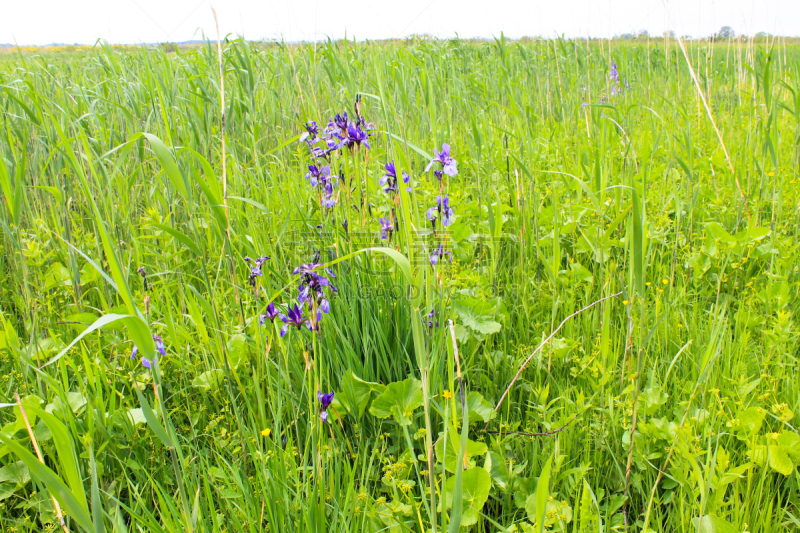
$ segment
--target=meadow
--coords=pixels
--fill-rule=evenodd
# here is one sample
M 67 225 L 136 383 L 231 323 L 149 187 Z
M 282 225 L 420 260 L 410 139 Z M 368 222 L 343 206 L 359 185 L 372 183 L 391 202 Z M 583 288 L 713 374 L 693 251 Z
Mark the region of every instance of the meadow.
M 793 415 L 800 407 L 798 371 L 800 44 L 784 43 L 651 41 L 500 39 L 482 42 L 417 39 L 380 43 L 344 41 L 297 45 L 231 40 L 188 48 L 120 50 L 104 45 L 72 53 L 5 53 L 0 60 L 0 169 L 2 238 L 0 245 L 0 532 L 10 532 L 493 532 L 771 532 L 800 530 L 800 442 Z

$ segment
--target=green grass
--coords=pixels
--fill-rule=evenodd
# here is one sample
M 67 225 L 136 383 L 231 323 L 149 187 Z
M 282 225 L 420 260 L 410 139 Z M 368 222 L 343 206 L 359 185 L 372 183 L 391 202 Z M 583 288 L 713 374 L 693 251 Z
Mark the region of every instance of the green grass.
M 100 47 L 86 53 L 4 55 L 0 67 L 2 224 L 0 294 L 0 532 L 60 531 L 51 495 L 60 503 L 69 532 L 452 531 L 729 531 L 770 532 L 800 530 L 800 444 L 792 414 L 800 409 L 798 370 L 800 44 L 688 43 L 687 52 L 731 160 L 727 158 L 676 42 L 498 41 L 423 41 L 302 45 L 224 42 L 227 200 L 223 196 L 218 52 L 214 44 L 168 54 L 162 49 L 123 51 Z M 336 207 L 326 212 L 304 176 L 312 160 L 299 136 L 307 119 L 325 126 L 332 115 L 351 110 L 360 93 L 366 118 L 375 123 L 370 149 L 335 155 L 331 168 L 347 177 Z M 271 300 L 282 309 L 298 295 L 294 267 L 313 261 L 315 249 L 338 277 L 319 333 L 257 322 Z M 446 141 L 458 163 L 458 175 L 439 183 L 425 168 L 428 157 Z M 386 195 L 377 183 L 390 159 L 413 178 L 413 194 Z M 457 217 L 446 232 L 431 232 L 426 213 L 444 190 Z M 495 415 L 493 409 L 526 360 L 567 316 L 605 297 L 610 297 L 571 319 L 531 358 Z M 167 352 L 150 371 L 130 357 L 134 342 L 148 359 L 156 353 L 150 333 L 161 336 Z M 244 257 L 271 256 L 253 289 Z M 321 422 L 317 390 L 337 392 L 327 424 Z M 19 394 L 46 465 L 39 465 L 15 393 Z M 380 216 L 398 220 L 392 242 L 380 240 Z M 628 87 L 612 96 L 611 61 Z M 440 242 L 451 252 L 431 268 L 428 257 Z M 439 326 L 427 327 L 431 309 Z M 145 268 L 149 290 L 136 270 Z

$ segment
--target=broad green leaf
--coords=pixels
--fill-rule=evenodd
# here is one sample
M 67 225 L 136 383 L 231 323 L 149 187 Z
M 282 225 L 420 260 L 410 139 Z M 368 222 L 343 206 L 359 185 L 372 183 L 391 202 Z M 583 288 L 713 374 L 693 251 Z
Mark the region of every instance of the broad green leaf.
M 224 378 L 224 371 L 220 369 L 212 369 L 199 374 L 192 382 L 192 387 L 200 388 L 209 391 L 216 391 L 221 385 Z
M 463 325 L 472 330 L 482 335 L 487 335 L 499 332 L 503 326 L 494 320 L 497 313 L 491 303 L 471 298 L 465 298 L 459 300 L 454 304 L 453 308 Z
M 59 287 L 72 285 L 72 276 L 69 270 L 60 262 L 54 262 L 44 275 L 44 284 L 43 288 L 45 291 Z
M 800 436 L 793 432 L 789 431 L 784 431 L 779 434 L 777 441 L 785 450 L 794 463 L 800 462 Z
M 462 486 L 461 497 L 463 508 L 460 521 L 460 527 L 467 527 L 475 524 L 488 498 L 491 486 L 491 479 L 489 474 L 483 467 L 476 467 L 463 471 L 461 478 Z M 456 475 L 448 477 L 443 488 L 445 493 L 443 503 L 448 508 L 452 507 L 455 494 Z
M 7 465 L 0 469 L 0 483 L 13 483 L 21 486 L 29 482 L 31 478 L 29 469 L 22 460 Z
M 87 404 L 87 399 L 79 392 L 66 392 L 68 408 L 71 413 L 76 413 Z M 63 410 L 64 406 L 61 397 L 58 396 L 54 398 L 53 403 L 47 405 L 46 411 L 49 413 L 56 411 Z
M 692 519 L 693 529 L 697 533 L 738 533 L 738 530 L 732 524 L 725 520 L 714 515 L 705 515 L 701 517 Z
M 738 241 L 726 231 L 719 223 L 715 222 L 711 222 L 706 225 L 706 229 L 709 235 L 717 241 L 721 241 L 727 243 L 734 244 Z
M 448 431 L 448 436 L 446 442 L 444 436 L 436 442 L 434 446 L 437 458 L 444 464 L 446 470 L 450 472 L 456 472 L 457 462 L 460 444 L 459 439 L 459 434 L 455 431 Z M 467 448 L 465 454 L 467 463 L 474 467 L 474 461 L 470 462 L 470 457 L 478 457 L 486 454 L 488 449 L 485 443 L 474 441 L 467 439 Z M 465 460 L 462 457 L 462 466 Z
M 128 410 L 127 414 L 130 421 L 133 425 L 136 425 L 146 423 L 146 419 L 143 412 L 142 408 L 133 408 Z
M 783 446 L 777 445 L 770 445 L 768 449 L 769 451 L 769 466 L 774 470 L 786 476 L 790 476 L 794 472 L 795 467 L 786 450 Z
M 246 336 L 242 333 L 231 336 L 227 343 L 227 353 L 228 361 L 232 369 L 238 368 L 238 366 L 248 359 L 249 349 Z
M 645 414 L 650 415 L 658 411 L 659 408 L 667 402 L 668 396 L 660 386 L 653 386 L 643 390 L 639 399 L 640 408 Z
M 760 429 L 767 412 L 755 407 L 751 407 L 739 412 L 732 423 L 732 428 L 737 434 L 739 438 L 743 440 L 756 434 Z
M 487 422 L 495 418 L 497 414 L 492 405 L 479 392 L 473 391 L 467 395 L 466 402 L 470 424 L 480 421 Z M 457 418 L 461 419 L 461 406 L 460 402 L 456 402 Z
M 422 383 L 418 380 L 413 378 L 409 378 L 401 382 L 390 383 L 386 388 L 373 402 L 370 411 L 373 415 L 379 418 L 386 418 L 391 416 L 401 425 L 409 425 L 414 410 L 423 405 Z
M 498 486 L 501 490 L 506 490 L 511 479 L 507 463 L 505 462 L 505 458 L 496 452 L 492 451 L 489 451 L 486 458 L 486 464 L 485 468 L 489 471 L 493 483 Z
M 12 483 L 0 483 L 0 502 L 8 498 L 14 494 L 17 489 L 17 485 Z
M 338 402 L 349 414 L 360 418 L 364 412 L 373 392 L 380 394 L 387 388 L 383 385 L 364 381 L 359 378 L 349 369 L 342 379 L 339 391 L 334 398 L 334 402 Z

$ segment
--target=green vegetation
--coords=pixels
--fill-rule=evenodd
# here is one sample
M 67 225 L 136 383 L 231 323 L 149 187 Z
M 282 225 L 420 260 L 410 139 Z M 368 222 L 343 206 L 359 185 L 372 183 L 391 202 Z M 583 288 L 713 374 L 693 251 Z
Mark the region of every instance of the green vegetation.
M 490 42 L 430 41 L 361 44 L 343 42 L 296 46 L 224 42 L 225 168 L 217 47 L 212 43 L 192 49 L 122 51 L 103 46 L 80 54 L 6 55 L 0 65 L 2 228 L 0 269 L 0 531 L 175 532 L 681 531 L 764 532 L 800 530 L 800 440 L 792 420 L 800 405 L 798 362 L 800 51 L 796 44 L 692 43 L 686 51 L 698 78 L 695 84 L 677 42 L 499 41 Z M 343 177 L 331 193 L 303 178 L 314 161 L 301 137 L 306 121 L 326 122 L 357 102 L 373 128 L 368 144 L 332 153 L 330 169 Z M 281 337 L 282 319 L 264 315 L 297 302 L 299 281 L 329 278 L 304 308 L 331 310 Z M 450 145 L 459 173 L 439 180 L 425 166 L 444 142 Z M 390 160 L 397 164 L 397 195 L 379 183 Z M 445 209 L 436 210 L 438 196 L 448 195 L 452 220 Z M 246 258 L 263 257 L 259 276 Z M 309 274 L 295 267 L 324 262 Z

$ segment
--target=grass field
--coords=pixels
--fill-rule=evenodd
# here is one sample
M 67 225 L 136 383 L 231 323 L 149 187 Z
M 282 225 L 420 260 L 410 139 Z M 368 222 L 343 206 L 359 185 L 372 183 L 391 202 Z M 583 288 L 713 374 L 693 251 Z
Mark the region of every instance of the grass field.
M 491 42 L 417 40 L 391 43 L 334 42 L 298 46 L 230 41 L 167 53 L 162 48 L 123 51 L 101 46 L 77 53 L 4 54 L 0 63 L 2 235 L 0 261 L 0 532 L 457 532 L 622 531 L 771 532 L 800 530 L 800 441 L 793 417 L 800 407 L 798 368 L 800 44 L 711 42 L 630 42 L 501 39 Z M 224 99 L 220 91 L 220 56 L 224 67 Z

